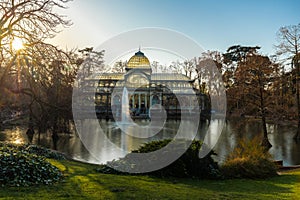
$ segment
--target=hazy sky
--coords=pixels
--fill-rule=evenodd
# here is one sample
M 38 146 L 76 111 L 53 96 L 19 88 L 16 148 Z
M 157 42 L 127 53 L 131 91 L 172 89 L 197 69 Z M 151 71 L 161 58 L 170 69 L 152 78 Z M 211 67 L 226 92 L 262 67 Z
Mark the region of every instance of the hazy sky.
M 73 21 L 73 26 L 67 29 L 65 29 L 54 38 L 54 43 L 63 48 L 82 48 L 91 46 L 96 47 L 106 40 L 122 32 L 144 27 L 159 27 L 171 29 L 181 32 L 192 38 L 196 41 L 206 50 L 217 50 L 224 52 L 229 46 L 237 44 L 254 46 L 258 45 L 262 47 L 261 53 L 269 55 L 274 53 L 274 44 L 276 44 L 276 33 L 281 26 L 296 24 L 300 23 L 300 0 L 253 0 L 249 1 L 237 0 L 193 0 L 102 0 L 75 0 L 68 4 L 69 9 L 60 11 Z

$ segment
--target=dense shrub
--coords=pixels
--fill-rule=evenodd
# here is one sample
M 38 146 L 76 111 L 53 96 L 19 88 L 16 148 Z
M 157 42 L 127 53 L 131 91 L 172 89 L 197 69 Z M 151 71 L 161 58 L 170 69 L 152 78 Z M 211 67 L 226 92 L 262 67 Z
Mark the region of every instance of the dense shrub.
M 29 145 L 24 148 L 30 153 L 46 157 L 46 158 L 50 158 L 58 160 L 64 160 L 65 158 L 65 157 L 62 153 L 56 152 L 52 150 L 39 146 L 35 145 Z
M 37 184 L 51 184 L 59 180 L 63 177 L 59 169 L 47 162 L 45 157 L 34 154 L 31 153 L 22 147 L 21 146 L 17 147 L 17 146 L 1 144 L 0 151 L 0 185 L 2 186 L 6 185 L 13 186 L 25 186 Z
M 218 165 L 211 156 L 214 152 L 210 152 L 208 155 L 201 159 L 198 157 L 200 148 L 201 148 L 202 142 L 198 141 L 193 141 L 189 148 L 187 150 L 182 156 L 170 165 L 156 171 L 150 172 L 146 174 L 162 177 L 184 177 L 207 178 L 218 178 L 220 175 Z M 168 140 L 155 141 L 147 143 L 142 146 L 138 149 L 132 152 L 135 153 L 146 153 L 155 151 L 163 147 L 168 144 L 172 140 L 166 139 Z M 121 159 L 117 160 L 107 163 L 111 166 L 128 165 L 126 166 L 136 167 L 135 163 L 128 163 L 131 159 L 126 159 Z M 102 165 L 97 170 L 103 173 L 121 173 L 111 168 L 106 165 Z M 130 158 L 130 153 L 125 158 Z
M 276 164 L 272 161 L 271 156 L 267 151 L 261 144 L 261 140 L 257 137 L 251 140 L 243 139 L 239 140 L 238 144 L 234 149 L 229 155 L 221 167 L 221 170 L 224 176 L 228 178 L 264 178 L 271 177 L 277 175 L 277 169 Z
M 37 145 L 28 144 L 22 145 L 16 145 L 9 143 L 0 142 L 0 147 L 4 147 L 3 146 L 14 148 L 21 151 L 26 151 L 32 154 L 34 154 L 48 158 L 59 160 L 63 160 L 66 159 L 64 155 L 62 153 L 51 150 Z

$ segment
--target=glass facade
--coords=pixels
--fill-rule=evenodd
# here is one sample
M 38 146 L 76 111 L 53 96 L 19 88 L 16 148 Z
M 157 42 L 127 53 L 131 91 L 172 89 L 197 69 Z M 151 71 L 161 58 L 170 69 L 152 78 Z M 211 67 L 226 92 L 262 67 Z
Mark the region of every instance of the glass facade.
M 149 115 L 149 111 L 150 107 L 156 104 L 162 105 L 166 110 L 169 117 L 177 118 L 180 117 L 180 112 L 191 112 L 193 108 L 191 105 L 198 100 L 201 110 L 209 109 L 209 97 L 206 95 L 201 93 L 193 87 L 193 81 L 183 74 L 165 73 L 152 73 L 150 63 L 147 57 L 140 51 L 130 58 L 127 64 L 125 73 L 105 73 L 92 76 L 85 79 L 86 83 L 89 88 L 93 87 L 96 89 L 85 90 L 87 91 L 95 93 L 95 104 L 90 106 L 95 106 L 97 115 L 101 118 L 113 118 L 113 116 L 120 116 L 122 100 L 122 92 L 124 87 L 126 87 L 128 91 L 130 113 L 133 118 L 147 118 Z M 189 93 L 192 87 L 195 95 Z

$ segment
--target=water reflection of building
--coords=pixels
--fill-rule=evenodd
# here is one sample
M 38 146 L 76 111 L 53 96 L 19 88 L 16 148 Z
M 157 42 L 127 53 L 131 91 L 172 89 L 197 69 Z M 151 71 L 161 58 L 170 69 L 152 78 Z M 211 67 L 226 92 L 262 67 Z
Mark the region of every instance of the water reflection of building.
M 210 113 L 209 101 L 207 95 L 200 93 L 194 86 L 194 81 L 182 74 L 170 73 L 152 73 L 150 62 L 143 52 L 139 51 L 128 60 L 124 73 L 109 73 L 95 74 L 85 79 L 86 84 L 92 87 L 96 87 L 95 100 L 97 117 L 102 118 L 113 118 L 113 116 L 120 116 L 121 108 L 122 92 L 125 85 L 129 94 L 129 103 L 131 114 L 133 118 L 147 118 L 149 115 L 149 108 L 155 104 L 161 104 L 167 111 L 168 118 L 179 118 L 181 112 L 192 112 L 193 106 L 192 107 L 193 101 L 199 100 L 202 114 Z M 193 88 L 193 89 L 197 95 L 196 96 L 189 93 L 187 88 Z M 180 105 L 178 99 L 178 98 L 180 98 Z

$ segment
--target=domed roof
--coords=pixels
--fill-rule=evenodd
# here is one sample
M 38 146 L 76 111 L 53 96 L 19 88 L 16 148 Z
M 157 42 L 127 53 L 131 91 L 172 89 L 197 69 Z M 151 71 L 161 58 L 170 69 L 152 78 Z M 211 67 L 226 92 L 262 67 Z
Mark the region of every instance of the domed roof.
M 148 59 L 144 54 L 144 53 L 139 50 L 139 51 L 135 53 L 135 55 L 131 57 L 127 63 L 127 68 L 151 68 L 150 65 L 150 63 Z

